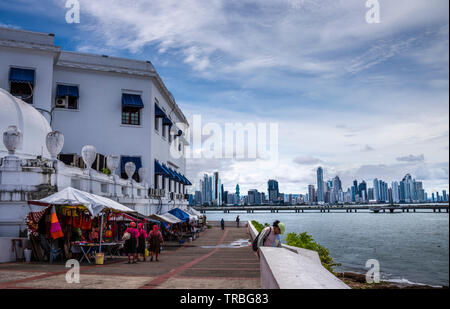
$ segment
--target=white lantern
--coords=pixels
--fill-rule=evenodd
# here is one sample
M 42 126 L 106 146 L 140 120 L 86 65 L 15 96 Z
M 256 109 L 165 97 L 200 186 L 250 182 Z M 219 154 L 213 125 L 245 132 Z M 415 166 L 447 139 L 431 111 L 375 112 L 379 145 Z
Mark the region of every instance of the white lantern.
M 120 161 L 119 157 L 116 155 L 108 155 L 107 158 L 107 166 L 110 171 L 111 171 L 111 175 L 115 175 L 115 171 L 116 171 L 119 165 L 119 161 Z
M 147 173 L 147 169 L 142 167 L 138 170 L 138 172 L 140 180 L 141 183 L 145 182 L 146 177 Z
M 87 145 L 82 148 L 82 158 L 88 169 L 90 169 L 96 158 L 97 152 L 95 147 L 91 145 Z
M 61 132 L 57 131 L 53 131 L 53 132 L 48 133 L 46 139 L 46 145 L 49 152 L 52 160 L 56 160 L 57 156 L 61 151 L 63 147 L 64 143 L 64 136 Z
M 127 162 L 125 165 L 125 172 L 127 175 L 129 180 L 130 179 L 131 179 L 134 174 L 136 170 L 136 165 L 132 162 Z
M 21 145 L 22 141 L 22 133 L 17 127 L 17 126 L 12 125 L 14 126 L 9 126 L 7 130 L 3 133 L 3 142 L 8 151 L 9 155 L 14 155 L 17 148 Z

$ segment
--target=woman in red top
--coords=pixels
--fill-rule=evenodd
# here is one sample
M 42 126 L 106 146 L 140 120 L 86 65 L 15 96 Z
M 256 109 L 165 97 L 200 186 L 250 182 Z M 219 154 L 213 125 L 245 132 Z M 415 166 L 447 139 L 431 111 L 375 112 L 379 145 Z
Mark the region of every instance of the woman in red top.
M 146 260 L 145 254 L 146 244 L 146 240 L 148 236 L 146 230 L 144 229 L 144 225 L 143 223 L 139 223 L 138 226 L 139 235 L 138 242 L 138 246 L 137 251 L 138 255 L 142 255 L 144 263 Z
M 125 241 L 125 250 L 128 255 L 128 264 L 132 263 L 131 262 L 131 257 L 133 257 L 133 263 L 137 263 L 137 249 L 138 245 L 139 233 L 138 229 L 136 228 L 136 224 L 135 222 L 131 222 L 129 227 L 125 230 L 124 234 L 129 233 L 130 234 L 130 238 Z
M 152 230 L 149 234 L 150 247 L 149 249 L 151 254 L 151 258 L 150 261 L 153 261 L 153 256 L 156 255 L 156 261 L 159 261 L 158 256 L 161 250 L 161 246 L 164 242 L 162 235 L 157 225 L 154 225 Z

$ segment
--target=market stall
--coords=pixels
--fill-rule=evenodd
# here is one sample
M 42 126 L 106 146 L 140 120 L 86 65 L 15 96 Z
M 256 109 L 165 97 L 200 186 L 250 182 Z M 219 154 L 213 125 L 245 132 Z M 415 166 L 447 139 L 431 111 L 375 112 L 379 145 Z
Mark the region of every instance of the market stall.
M 111 256 L 117 253 L 122 244 L 120 237 L 121 234 L 116 223 L 118 218 L 123 218 L 128 215 L 134 217 L 135 211 L 110 199 L 69 187 L 52 195 L 40 200 L 28 201 L 30 211 L 27 217 L 27 223 L 33 245 L 33 251 L 37 260 L 43 260 L 44 255 L 49 257 L 50 262 L 59 257 L 71 258 L 78 256 L 80 261 L 86 260 L 91 264 L 94 251 L 102 253 L 102 249 Z

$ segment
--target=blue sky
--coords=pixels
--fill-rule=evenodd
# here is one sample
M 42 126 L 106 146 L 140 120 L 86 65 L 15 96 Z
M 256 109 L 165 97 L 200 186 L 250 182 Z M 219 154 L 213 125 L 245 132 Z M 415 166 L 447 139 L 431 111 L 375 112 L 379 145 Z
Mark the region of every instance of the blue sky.
M 319 164 L 324 167 L 325 179 L 340 175 L 346 188 L 353 178 L 370 182 L 376 177 L 389 181 L 400 180 L 406 172 L 423 181 L 427 191 L 448 189 L 449 123 L 449 29 L 448 0 L 380 0 L 380 24 L 368 24 L 365 20 L 366 11 L 365 0 L 318 1 L 312 0 L 120 0 L 80 0 L 81 24 L 66 24 L 64 0 L 1 0 L 0 5 L 0 25 L 56 34 L 55 43 L 65 49 L 152 61 L 188 118 L 201 113 L 204 122 L 256 122 L 276 122 L 279 126 L 279 160 L 273 163 L 262 160 L 206 159 L 188 161 L 188 174 L 196 183 L 203 172 L 220 171 L 226 189 L 234 189 L 236 182 L 240 183 L 242 193 L 253 188 L 266 191 L 268 178 L 279 179 L 281 191 L 288 193 L 305 193 L 308 183 L 315 183 L 315 170 Z

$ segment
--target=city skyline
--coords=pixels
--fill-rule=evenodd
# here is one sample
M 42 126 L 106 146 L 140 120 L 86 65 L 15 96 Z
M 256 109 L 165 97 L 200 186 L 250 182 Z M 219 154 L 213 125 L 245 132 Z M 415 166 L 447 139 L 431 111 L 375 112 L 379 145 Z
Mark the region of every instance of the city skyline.
M 380 1 L 381 19 L 380 24 L 368 24 L 365 19 L 367 11 L 364 1 L 316 1 L 285 0 L 233 3 L 223 0 L 189 3 L 172 0 L 155 0 L 151 6 L 140 0 L 126 0 L 118 2 L 80 0 L 81 13 L 80 24 L 66 24 L 64 1 L 46 0 L 40 1 L 22 0 L 20 6 L 13 0 L 5 0 L 0 2 L 0 25 L 50 33 L 57 29 L 56 44 L 63 49 L 152 61 L 191 124 L 193 115 L 201 115 L 205 123 L 268 123 L 279 123 L 278 161 L 266 161 L 259 159 L 188 159 L 186 177 L 197 183 L 204 173 L 219 170 L 225 188 L 240 183 L 243 191 L 265 188 L 260 178 L 276 179 L 289 191 L 303 191 L 315 178 L 315 166 L 321 164 L 325 174 L 338 174 L 345 184 L 355 179 L 365 179 L 369 184 L 376 176 L 389 182 L 410 173 L 418 176 L 429 190 L 448 189 L 449 158 L 448 1 L 420 1 L 416 0 Z M 202 147 L 193 150 L 201 154 Z
M 382 180 L 391 185 L 392 182 L 398 182 L 406 175 L 411 173 L 405 172 L 401 177 L 397 178 L 388 178 L 390 179 L 375 176 L 374 178 L 365 178 L 349 177 L 350 181 L 343 181 L 341 176 L 337 174 L 330 174 L 326 171 L 323 173 L 329 175 L 323 179 L 325 183 L 328 180 L 332 180 L 336 177 L 338 177 L 340 181 L 340 186 L 343 188 L 351 188 L 355 180 L 371 184 L 372 185 L 373 181 L 376 179 Z M 251 186 L 241 183 L 225 183 L 222 181 L 221 183 L 224 187 L 226 191 L 234 192 L 234 187 L 238 184 L 242 191 L 245 192 L 256 189 L 260 192 L 265 192 L 269 194 L 267 186 L 269 185 L 266 183 L 272 179 L 266 179 L 265 181 L 261 181 L 257 186 Z M 313 173 L 311 178 L 311 182 L 305 186 L 293 191 L 285 190 L 286 194 L 292 194 L 296 195 L 308 193 L 308 187 L 313 184 L 316 191 L 317 189 L 317 167 L 311 169 Z M 431 194 L 431 192 L 441 192 L 446 189 L 446 192 L 450 192 L 448 185 L 438 189 L 434 189 L 426 185 L 427 182 L 422 180 L 418 177 L 415 178 L 422 181 L 424 189 Z M 198 182 L 196 181 L 191 189 L 192 194 L 199 190 Z M 279 179 L 273 179 L 276 180 L 279 187 L 283 187 L 284 185 Z M 206 172 L 202 175 L 208 174 L 212 174 L 218 172 L 217 171 L 210 173 Z
M 414 203 L 437 202 L 448 202 L 448 188 L 441 191 L 426 191 L 421 180 L 414 178 L 408 173 L 400 180 L 395 180 L 389 183 L 381 179 L 375 178 L 372 183 L 371 187 L 363 178 L 362 180 L 354 179 L 350 188 L 343 185 L 339 175 L 324 178 L 323 169 L 319 166 L 316 170 L 317 179 L 315 184 L 310 184 L 306 190 L 299 193 L 288 192 L 280 194 L 280 189 L 279 182 L 275 179 L 268 179 L 266 183 L 267 190 L 249 189 L 247 195 L 243 194 L 239 195 L 239 191 L 225 190 L 223 184 L 219 185 L 219 189 L 211 189 L 211 183 L 221 183 L 218 172 L 214 172 L 210 177 L 206 172 L 203 179 L 199 183 L 200 190 L 194 189 L 193 196 L 196 205 L 210 205 L 219 206 L 224 204 L 233 205 L 254 205 L 271 204 L 273 205 L 286 203 L 291 204 L 299 203 L 316 204 L 373 203 Z M 322 198 L 319 198 L 320 192 L 318 183 L 322 183 Z M 241 184 L 236 184 L 236 189 L 239 190 Z M 222 196 L 222 202 L 219 200 Z

